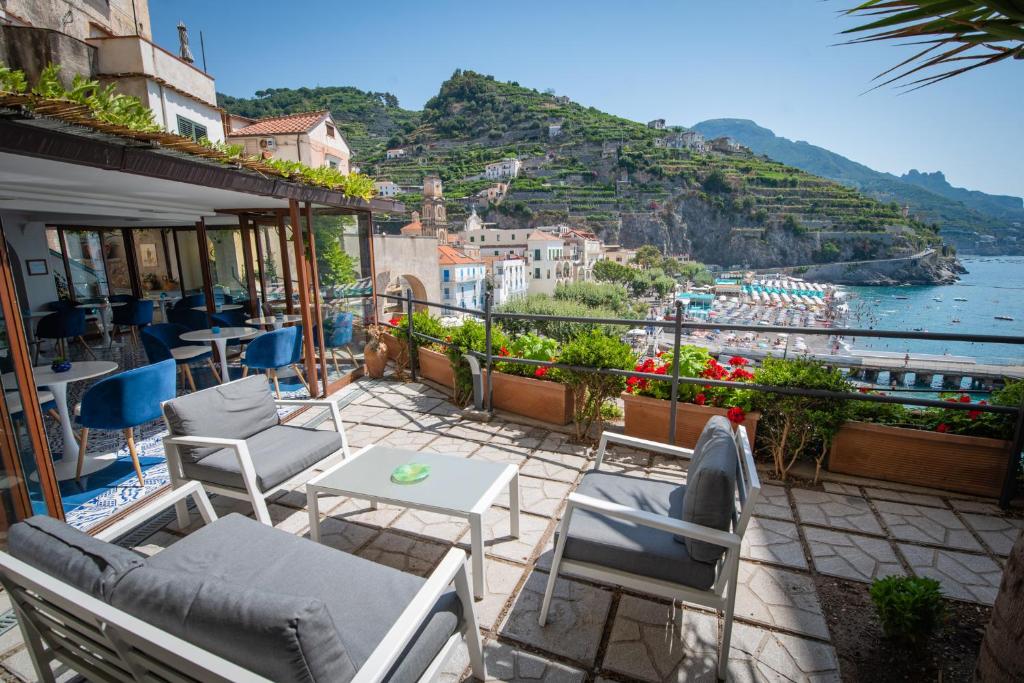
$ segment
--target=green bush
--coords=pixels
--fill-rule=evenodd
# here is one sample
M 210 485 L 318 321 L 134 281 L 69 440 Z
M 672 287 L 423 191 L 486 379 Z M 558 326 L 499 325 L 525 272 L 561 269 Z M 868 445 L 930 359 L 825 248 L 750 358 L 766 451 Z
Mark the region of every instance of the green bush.
M 624 391 L 626 384 L 626 376 L 602 374 L 575 370 L 560 370 L 561 379 L 572 388 L 575 404 L 574 418 L 577 439 L 585 438 L 594 422 L 600 420 L 602 407 L 607 401 Z M 635 356 L 628 345 L 597 330 L 592 330 L 577 336 L 564 346 L 559 362 L 568 365 L 588 368 L 629 370 L 634 366 Z
M 559 343 L 555 340 L 532 333 L 527 333 L 516 337 L 506 345 L 491 345 L 498 350 L 494 354 L 500 357 L 509 357 L 540 361 L 555 361 L 559 354 Z M 494 365 L 499 372 L 521 376 L 552 379 L 557 379 L 557 372 L 549 372 L 546 367 L 499 361 Z
M 453 368 L 455 381 L 453 401 L 456 405 L 465 406 L 472 400 L 473 393 L 472 374 L 468 363 L 462 356 L 470 351 L 484 353 L 486 349 L 486 328 L 484 324 L 468 317 L 459 326 L 447 328 L 445 339 L 448 343 L 444 350 Z M 491 334 L 492 340 L 492 349 L 499 349 L 507 344 L 507 339 L 500 328 L 492 326 Z
M 940 623 L 945 613 L 939 582 L 931 578 L 921 577 L 889 576 L 875 580 L 870 589 L 870 596 L 876 608 L 886 637 L 911 646 L 918 646 L 926 640 Z
M 422 345 L 429 346 L 435 343 L 424 339 L 418 335 L 426 335 L 434 338 L 443 339 L 447 332 L 438 318 L 425 311 L 414 311 L 413 316 L 413 326 L 416 338 L 413 342 L 414 350 Z M 394 335 L 400 339 L 408 340 L 409 319 L 403 315 L 397 320 Z
M 614 319 L 619 317 L 614 310 L 591 307 L 577 301 L 557 300 L 542 294 L 536 294 L 509 302 L 499 307 L 498 312 L 589 318 L 607 318 Z M 558 321 L 501 319 L 501 325 L 509 335 L 521 335 L 532 331 L 564 344 L 577 335 L 594 330 L 598 330 L 607 335 L 616 337 L 626 331 L 624 326 Z
M 628 290 L 620 284 L 582 281 L 569 284 L 557 285 L 554 294 L 555 300 L 573 301 L 585 304 L 588 308 L 601 309 L 607 309 L 621 315 L 630 314 L 632 308 Z

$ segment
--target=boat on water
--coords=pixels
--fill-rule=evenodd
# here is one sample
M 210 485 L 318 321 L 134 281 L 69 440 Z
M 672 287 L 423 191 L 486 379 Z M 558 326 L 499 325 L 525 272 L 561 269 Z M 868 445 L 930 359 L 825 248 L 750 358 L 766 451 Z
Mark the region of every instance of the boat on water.
M 907 300 L 910 298 L 907 296 L 895 296 L 894 299 L 901 300 Z
M 943 301 L 942 297 L 933 297 L 933 299 L 932 300 L 936 302 L 941 302 Z
M 1013 321 L 1014 319 L 1013 317 L 1004 315 L 997 315 L 993 317 L 997 320 L 1008 321 Z
M 965 297 L 957 297 L 953 299 L 955 300 L 953 301 L 961 302 L 965 302 L 969 300 Z
M 955 318 L 951 320 L 951 323 L 957 324 L 961 323 L 961 320 L 959 318 Z

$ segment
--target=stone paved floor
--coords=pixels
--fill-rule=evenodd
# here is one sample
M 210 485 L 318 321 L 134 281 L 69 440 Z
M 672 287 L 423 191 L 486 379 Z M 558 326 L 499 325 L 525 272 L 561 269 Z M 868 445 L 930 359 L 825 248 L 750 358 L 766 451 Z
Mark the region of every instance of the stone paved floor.
M 591 450 L 571 442 L 566 433 L 499 420 L 489 423 L 463 422 L 443 394 L 425 385 L 363 380 L 337 394 L 352 446 L 380 443 L 514 464 L 521 472 L 522 513 L 520 538 L 510 537 L 506 494 L 484 518 L 487 596 L 476 604 L 490 676 L 505 681 L 655 681 L 714 680 L 720 619 L 711 611 L 565 575 L 559 576 L 547 627 L 537 625 L 537 614 L 550 563 L 552 536 L 568 495 L 591 464 Z M 994 600 L 1006 554 L 1024 522 L 1006 517 L 989 501 L 955 497 L 876 482 L 860 484 L 827 482 L 815 489 L 766 484 L 744 541 L 729 670 L 731 680 L 839 680 L 838 663 L 815 587 L 815 573 L 865 582 L 890 574 L 916 574 L 939 579 L 948 597 L 987 604 Z M 381 505 L 376 511 L 359 501 L 339 497 L 322 499 L 322 539 L 327 545 L 422 576 L 429 574 L 450 546 L 469 547 L 468 525 L 457 518 Z M 685 482 L 685 463 L 640 451 L 621 449 L 608 453 L 605 468 L 668 481 Z M 276 496 L 270 510 L 276 526 L 298 535 L 309 535 L 302 488 Z M 16 629 L 0 637 L 0 677 L 33 680 L 28 658 Z M 438 679 L 453 683 L 469 676 L 465 648 L 455 648 Z M 182 537 L 178 530 L 169 527 L 144 540 L 138 549 L 151 555 Z M 215 497 L 218 513 L 249 512 L 245 504 Z

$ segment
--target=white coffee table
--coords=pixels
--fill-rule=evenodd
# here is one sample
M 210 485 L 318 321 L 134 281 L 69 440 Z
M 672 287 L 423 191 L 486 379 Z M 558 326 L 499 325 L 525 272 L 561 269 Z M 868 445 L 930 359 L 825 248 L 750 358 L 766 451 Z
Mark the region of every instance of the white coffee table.
M 508 486 L 510 505 L 510 530 L 513 537 L 519 537 L 519 475 L 516 466 L 433 453 L 410 451 L 372 444 L 307 482 L 306 487 L 311 539 L 318 542 L 320 534 L 318 496 L 323 495 L 339 495 L 368 500 L 374 509 L 380 502 L 464 518 L 469 521 L 471 536 L 471 555 L 474 597 L 482 599 L 485 592 L 483 532 L 482 516 L 493 504 L 504 488 Z M 427 478 L 415 484 L 397 484 L 390 479 L 395 467 L 408 463 L 428 464 L 432 470 Z
M 260 334 L 259 330 L 247 327 L 221 327 L 216 334 L 212 328 L 192 331 L 180 334 L 180 338 L 185 341 L 200 342 L 210 342 L 216 350 L 220 358 L 221 370 L 221 383 L 230 382 L 226 351 L 227 341 L 233 339 L 241 339 Z

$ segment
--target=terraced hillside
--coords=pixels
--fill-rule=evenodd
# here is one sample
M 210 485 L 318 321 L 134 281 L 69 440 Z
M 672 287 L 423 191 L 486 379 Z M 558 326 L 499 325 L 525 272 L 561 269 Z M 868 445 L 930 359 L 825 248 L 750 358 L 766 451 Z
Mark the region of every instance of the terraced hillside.
M 662 147 L 661 140 L 683 129 L 659 130 L 558 97 L 469 71 L 457 71 L 420 112 L 397 117 L 384 106 L 388 122 L 345 120 L 365 127 L 370 142 L 355 145 L 361 168 L 381 178 L 391 179 L 410 190 L 402 199 L 413 208 L 420 199 L 417 189 L 426 173 L 437 173 L 444 179 L 450 221 L 459 223 L 472 205 L 488 220 L 510 228 L 564 222 L 588 225 L 607 240 L 630 246 L 651 244 L 710 263 L 764 267 L 907 256 L 941 244 L 935 228 L 904 216 L 899 206 L 877 202 L 851 188 L 752 153 L 743 147 L 704 152 Z M 500 200 L 489 202 L 475 195 L 495 183 L 483 179 L 484 165 L 513 155 L 523 161 L 523 171 Z M 403 158 L 386 160 L 384 147 L 401 146 L 407 151 Z M 241 107 L 241 99 L 223 103 L 232 110 Z M 349 102 L 342 118 L 360 110 Z M 561 126 L 556 136 L 550 127 Z

